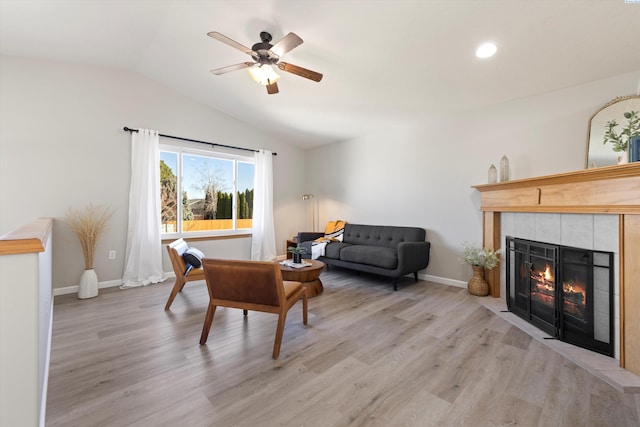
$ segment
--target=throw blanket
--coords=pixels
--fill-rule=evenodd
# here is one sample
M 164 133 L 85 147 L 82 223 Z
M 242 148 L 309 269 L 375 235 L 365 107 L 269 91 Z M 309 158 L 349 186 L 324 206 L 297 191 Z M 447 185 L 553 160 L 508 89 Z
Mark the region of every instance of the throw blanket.
M 346 222 L 341 220 L 334 221 L 330 221 L 327 225 L 325 229 L 324 236 L 317 239 L 312 243 L 312 259 L 316 259 L 321 256 L 324 256 L 326 247 L 327 244 L 333 241 L 339 242 L 343 241 L 344 227 L 345 229 Z
M 329 241 L 326 241 L 322 242 L 313 242 L 312 245 L 311 250 L 312 248 L 312 254 L 311 258 L 315 260 L 321 256 L 324 256 L 325 254 L 326 245 L 330 242 Z

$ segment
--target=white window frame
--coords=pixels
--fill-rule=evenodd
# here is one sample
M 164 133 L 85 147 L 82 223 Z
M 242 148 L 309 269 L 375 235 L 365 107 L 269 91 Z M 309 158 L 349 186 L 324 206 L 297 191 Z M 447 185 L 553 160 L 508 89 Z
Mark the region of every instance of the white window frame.
M 238 180 L 238 162 L 249 163 L 253 164 L 255 169 L 255 158 L 251 155 L 240 155 L 227 153 L 214 150 L 207 150 L 197 149 L 170 144 L 159 144 L 159 151 L 169 152 L 177 154 L 177 163 L 175 172 L 177 180 L 177 218 L 176 225 L 177 231 L 172 233 L 165 233 L 161 232 L 161 239 L 194 238 L 217 237 L 251 234 L 251 229 L 237 229 L 237 216 L 238 190 L 237 186 Z M 213 230 L 186 232 L 182 231 L 182 204 L 183 182 L 182 159 L 185 154 L 224 160 L 229 160 L 233 161 L 233 187 L 232 220 L 233 228 L 226 230 Z

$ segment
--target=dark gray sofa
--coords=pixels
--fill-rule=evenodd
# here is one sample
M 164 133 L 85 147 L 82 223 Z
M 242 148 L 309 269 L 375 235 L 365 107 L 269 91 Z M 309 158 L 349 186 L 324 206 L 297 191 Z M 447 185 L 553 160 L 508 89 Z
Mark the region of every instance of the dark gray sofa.
M 317 259 L 328 265 L 341 267 L 380 275 L 392 278 L 393 289 L 397 291 L 397 279 L 413 272 L 415 280 L 418 280 L 417 272 L 429 266 L 430 244 L 426 239 L 426 232 L 423 228 L 414 227 L 382 226 L 351 224 L 347 223 L 345 229 L 342 242 L 332 242 L 326 245 L 325 255 Z M 299 232 L 298 237 L 298 245 L 307 248 L 307 253 L 303 256 L 310 259 L 312 241 L 325 234 L 312 232 Z

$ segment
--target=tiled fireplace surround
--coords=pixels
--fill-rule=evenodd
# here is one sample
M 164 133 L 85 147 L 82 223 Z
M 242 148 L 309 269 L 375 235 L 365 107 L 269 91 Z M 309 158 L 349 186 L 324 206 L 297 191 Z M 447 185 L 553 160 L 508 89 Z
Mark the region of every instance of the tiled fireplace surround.
M 619 344 L 620 340 L 619 270 L 619 219 L 618 215 L 594 214 L 526 213 L 504 212 L 501 218 L 501 239 L 504 249 L 506 236 L 591 250 L 614 252 L 614 343 L 615 359 L 620 360 Z M 500 293 L 502 299 L 506 298 L 506 289 L 505 264 L 501 268 Z
M 614 303 L 615 359 L 556 340 L 548 340 L 548 335 L 506 309 L 506 279 L 504 266 L 484 272 L 493 298 L 480 299 L 484 305 L 523 330 L 621 391 L 640 394 L 640 312 L 637 308 L 640 304 L 640 162 L 621 166 L 606 167 L 499 183 L 474 186 L 481 194 L 481 209 L 483 213 L 483 245 L 492 249 L 501 248 L 504 256 L 506 236 L 614 253 Z

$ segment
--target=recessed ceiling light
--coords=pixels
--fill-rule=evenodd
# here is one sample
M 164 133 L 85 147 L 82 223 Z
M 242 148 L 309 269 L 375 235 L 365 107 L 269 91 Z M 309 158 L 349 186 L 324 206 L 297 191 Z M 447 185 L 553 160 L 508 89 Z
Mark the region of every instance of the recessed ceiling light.
M 488 42 L 490 43 L 485 43 L 478 47 L 476 51 L 476 56 L 479 58 L 488 58 L 492 56 L 496 53 L 497 49 L 496 45 L 492 43 Z

